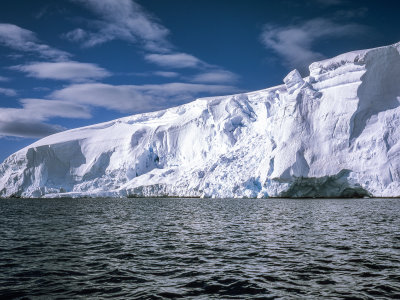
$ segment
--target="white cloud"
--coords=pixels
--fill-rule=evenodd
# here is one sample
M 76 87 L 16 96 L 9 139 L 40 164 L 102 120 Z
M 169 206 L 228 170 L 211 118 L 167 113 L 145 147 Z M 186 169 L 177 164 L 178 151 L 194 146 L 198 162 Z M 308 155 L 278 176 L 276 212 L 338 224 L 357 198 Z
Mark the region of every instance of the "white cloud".
M 73 41 L 81 42 L 84 47 L 89 47 L 104 43 L 112 40 L 119 39 L 135 43 L 142 43 L 146 49 L 162 51 L 171 47 L 166 39 L 169 32 L 166 28 L 157 22 L 151 15 L 144 11 L 142 7 L 133 1 L 129 0 L 77 0 L 73 1 L 83 5 L 100 17 L 100 20 L 90 22 L 91 26 L 97 31 L 88 31 L 78 28 L 66 34 L 65 37 Z
M 323 54 L 313 49 L 315 42 L 325 38 L 338 38 L 351 37 L 366 33 L 370 31 L 369 27 L 353 23 L 341 24 L 335 22 L 328 19 L 320 18 L 316 18 L 303 23 L 285 27 L 270 25 L 266 25 L 261 35 L 261 40 L 265 47 L 274 51 L 283 59 L 285 64 L 290 67 L 303 68 L 312 62 L 324 58 Z
M 181 74 L 177 72 L 167 71 L 150 71 L 146 72 L 136 72 L 120 73 L 116 73 L 116 75 L 134 76 L 141 77 L 146 77 L 157 76 L 167 78 L 173 78 L 180 77 L 181 75 Z
M 10 79 L 6 77 L 2 76 L 0 76 L 0 81 L 3 82 L 9 81 Z
M 225 85 L 197 84 L 193 83 L 181 83 L 171 83 L 156 85 L 149 84 L 149 85 L 132 86 L 138 90 L 146 93 L 150 95 L 153 95 L 161 97 L 166 96 L 173 96 L 185 94 L 190 94 L 205 93 L 214 95 L 215 94 L 228 93 L 232 92 L 236 92 L 239 90 L 233 86 Z
M 214 85 L 181 83 L 172 83 L 156 85 L 113 85 L 97 83 L 88 83 L 86 84 L 74 84 L 60 90 L 54 92 L 49 96 L 56 99 L 88 105 L 101 107 L 126 113 L 129 112 L 141 112 L 152 111 L 165 108 L 192 100 L 200 93 L 204 93 L 213 95 L 229 93 L 238 91 L 235 87 L 224 85 Z
M 169 78 L 178 77 L 179 75 L 180 74 L 176 72 L 160 71 L 157 71 L 153 72 L 153 74 L 159 76 Z
M 40 92 L 47 92 L 51 90 L 49 87 L 43 87 L 37 86 L 39 87 L 34 87 L 33 90 Z
M 2 45 L 18 51 L 30 52 L 38 55 L 45 58 L 59 60 L 64 60 L 71 56 L 69 53 L 62 51 L 44 44 L 40 43 L 33 32 L 15 25 L 11 24 L 0 23 L 0 45 Z
M 100 79 L 111 75 L 109 72 L 95 64 L 87 63 L 83 63 L 72 61 L 68 61 L 64 62 L 36 62 L 24 65 L 17 65 L 10 68 L 19 71 L 25 72 L 31 77 L 39 78 L 44 79 L 65 80 L 76 81 L 84 81 L 96 79 Z
M 0 108 L 0 135 L 7 136 L 11 136 L 35 138 L 40 138 L 66 129 L 58 125 L 45 123 L 48 119 L 56 117 L 71 118 L 90 118 L 91 116 L 87 107 L 77 104 L 54 100 L 32 99 L 21 99 L 22 108 Z
M 212 70 L 214 71 L 210 71 L 199 74 L 193 77 L 192 81 L 194 82 L 207 83 L 232 83 L 237 81 L 238 79 L 238 75 L 229 71 L 223 70 Z
M 8 96 L 16 96 L 17 94 L 17 93 L 14 89 L 4 88 L 0 88 L 0 94 L 2 94 Z
M 57 100 L 49 100 L 29 98 L 25 98 L 20 100 L 24 110 L 39 119 L 44 120 L 49 118 L 60 117 L 64 118 L 87 119 L 92 117 L 88 107 L 79 104 Z
M 90 83 L 86 84 L 75 84 L 54 92 L 49 96 L 57 99 L 89 105 L 101 107 L 122 112 L 143 111 L 151 109 L 151 98 L 139 92 L 133 87 L 128 85 L 116 86 L 99 83 Z
M 71 41 L 79 42 L 85 47 L 90 47 L 104 43 L 116 39 L 122 40 L 141 45 L 145 51 L 145 59 L 149 62 L 165 68 L 171 68 L 175 69 L 188 68 L 207 70 L 211 72 L 215 73 L 214 69 L 220 69 L 221 71 L 218 78 L 219 82 L 228 82 L 222 79 L 222 68 L 210 65 L 193 55 L 176 51 L 174 46 L 168 41 L 169 30 L 163 26 L 160 22 L 143 9 L 139 4 L 132 0 L 71 0 L 84 6 L 98 16 L 99 20 L 89 20 L 88 22 L 90 29 L 77 28 L 63 35 Z M 176 77 L 179 75 L 171 72 L 169 73 L 153 72 L 154 75 L 166 77 Z M 201 77 L 198 82 L 202 82 Z M 224 77 L 227 78 L 227 72 Z
M 77 28 L 63 35 L 65 38 L 71 41 L 76 42 L 84 42 L 84 40 L 88 37 L 89 33 L 84 30 L 80 28 Z
M 145 55 L 145 59 L 150 62 L 158 65 L 163 67 L 174 68 L 196 68 L 207 65 L 196 57 L 189 54 L 183 53 L 174 53 L 172 54 L 149 54 Z

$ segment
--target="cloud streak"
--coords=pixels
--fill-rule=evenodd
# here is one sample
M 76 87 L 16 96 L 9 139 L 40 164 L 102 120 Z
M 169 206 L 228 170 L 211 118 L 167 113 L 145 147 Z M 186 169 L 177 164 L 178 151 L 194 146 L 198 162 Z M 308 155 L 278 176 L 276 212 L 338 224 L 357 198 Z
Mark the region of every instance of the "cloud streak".
M 212 71 L 207 71 L 194 76 L 192 80 L 193 82 L 206 83 L 231 83 L 235 82 L 240 78 L 236 74 L 229 71 L 223 70 L 210 70 Z
M 56 117 L 67 118 L 71 118 L 88 119 L 92 117 L 89 108 L 85 106 L 79 104 L 57 100 L 49 100 L 30 98 L 25 98 L 20 100 L 24 110 L 36 119 L 43 120 Z
M 158 65 L 163 67 L 172 68 L 197 68 L 208 65 L 202 61 L 194 56 L 189 54 L 183 53 L 173 53 L 171 54 L 149 54 L 145 55 L 145 59 L 150 62 Z
M 54 117 L 71 118 L 90 118 L 91 115 L 87 107 L 77 104 L 54 100 L 32 99 L 22 99 L 20 102 L 23 108 L 0 108 L 0 135 L 5 136 L 11 136 L 33 138 L 40 138 L 66 129 L 62 126 L 46 123 L 46 121 Z
M 68 61 L 64 62 L 36 62 L 24 65 L 18 65 L 9 68 L 11 69 L 27 73 L 31 77 L 42 79 L 64 80 L 81 82 L 105 78 L 111 75 L 108 71 L 100 67 L 95 64 L 87 63 L 83 63 L 72 61 Z
M 74 84 L 52 93 L 49 97 L 56 99 L 79 104 L 100 107 L 125 113 L 128 112 L 133 112 L 137 113 L 157 110 L 184 103 L 195 98 L 199 94 L 222 94 L 226 93 L 237 92 L 237 88 L 227 85 L 212 85 L 184 83 L 173 83 L 154 85 L 114 85 L 99 83 L 88 83 L 84 84 Z
M 51 118 L 66 118 L 87 119 L 92 117 L 91 112 L 91 107 L 99 107 L 124 113 L 131 112 L 138 113 L 158 110 L 181 104 L 194 99 L 198 94 L 209 94 L 213 95 L 240 92 L 237 88 L 227 85 L 217 85 L 190 83 L 173 83 L 153 85 L 115 85 L 100 83 L 76 83 L 55 91 L 48 95 L 48 99 L 25 98 L 20 100 L 21 108 L 0 108 L 0 135 L 35 138 L 40 138 L 64 130 L 62 126 L 45 123 Z
M 17 93 L 14 89 L 4 88 L 0 88 L 0 94 L 2 94 L 8 96 L 16 96 L 17 94 Z
M 42 57 L 47 59 L 58 60 L 65 60 L 69 58 L 71 54 L 57 49 L 44 44 L 40 43 L 35 34 L 31 31 L 12 24 L 0 23 L 0 45 L 5 46 L 14 50 L 32 53 L 36 54 Z
M 67 129 L 63 127 L 58 125 L 44 123 L 30 119 L 24 119 L 20 120 L 13 120 L 9 122 L 0 119 L 0 133 L 2 137 L 6 136 L 10 136 L 26 138 L 42 138 L 49 135 L 60 132 Z M 10 111 L 4 111 L 4 109 L 0 109 L 0 116 L 2 116 L 6 113 L 10 113 Z
M 338 38 L 351 37 L 370 32 L 370 28 L 363 25 L 352 23 L 341 24 L 328 19 L 321 18 L 317 18 L 298 24 L 284 27 L 269 24 L 265 26 L 261 36 L 261 41 L 266 48 L 273 51 L 277 54 L 284 60 L 284 64 L 289 67 L 303 69 L 308 66 L 311 62 L 325 58 L 323 54 L 313 49 L 314 44 L 318 41 L 325 38 Z
M 176 72 L 164 71 L 157 71 L 153 72 L 154 75 L 167 78 L 172 78 L 180 76 L 178 75 L 180 74 Z
M 64 37 L 76 42 L 81 42 L 84 47 L 92 47 L 112 40 L 119 39 L 134 43 L 141 43 L 146 49 L 154 51 L 164 51 L 171 47 L 166 38 L 169 32 L 165 27 L 160 24 L 148 13 L 144 11 L 140 5 L 130 0 L 75 0 L 74 2 L 81 4 L 98 16 L 100 20 L 90 21 L 90 24 L 95 30 L 88 31 L 81 28 L 76 29 L 67 33 Z
M 90 29 L 86 30 L 81 28 L 77 28 L 63 35 L 71 41 L 82 43 L 80 44 L 85 47 L 90 47 L 102 44 L 117 39 L 141 45 L 145 51 L 144 57 L 147 62 L 151 63 L 163 68 L 172 69 L 196 69 L 206 73 L 196 79 L 196 82 L 210 82 L 207 78 L 211 78 L 211 73 L 219 72 L 219 74 L 213 76 L 218 80 L 214 83 L 224 82 L 228 82 L 228 72 L 217 66 L 210 65 L 193 55 L 186 53 L 176 51 L 174 46 L 168 40 L 169 30 L 134 1 L 130 0 L 105 0 L 101 1 L 93 0 L 71 0 L 74 2 L 82 5 L 95 14 L 100 19 L 88 21 Z M 171 74 L 165 76 L 155 73 L 155 75 L 166 77 L 177 77 Z M 231 75 L 231 78 L 236 77 Z

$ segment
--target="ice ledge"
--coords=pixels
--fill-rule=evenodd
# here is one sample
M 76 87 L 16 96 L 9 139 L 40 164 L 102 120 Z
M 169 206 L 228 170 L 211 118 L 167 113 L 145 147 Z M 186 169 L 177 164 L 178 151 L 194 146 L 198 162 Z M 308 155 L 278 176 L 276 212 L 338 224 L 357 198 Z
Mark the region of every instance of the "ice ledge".
M 291 94 L 296 90 L 304 86 L 305 82 L 301 76 L 297 69 L 295 69 L 289 73 L 283 80 L 286 86 L 288 93 Z

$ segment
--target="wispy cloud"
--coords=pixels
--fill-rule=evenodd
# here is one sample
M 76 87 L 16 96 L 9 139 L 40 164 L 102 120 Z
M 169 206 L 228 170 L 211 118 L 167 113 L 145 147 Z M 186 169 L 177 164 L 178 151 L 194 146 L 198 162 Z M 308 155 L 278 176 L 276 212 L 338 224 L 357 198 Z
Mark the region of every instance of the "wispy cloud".
M 5 82 L 10 80 L 8 77 L 0 76 L 0 82 Z
M 25 117 L 20 117 L 19 114 L 21 114 L 21 110 L 15 109 L 14 110 L 1 108 L 0 111 L 0 118 L 3 118 L 3 116 L 12 115 L 17 117 L 11 121 L 3 120 L 5 119 L 0 120 L 0 137 L 6 137 L 10 136 L 26 138 L 41 138 L 67 129 L 61 126 L 53 124 L 49 124 Z
M 67 39 L 74 42 L 81 42 L 83 46 L 90 47 L 88 46 L 93 46 L 100 43 L 101 42 L 95 43 L 92 41 L 89 42 L 89 44 L 87 40 L 84 39 L 87 39 L 89 35 L 89 33 L 81 28 L 77 28 L 64 34 L 62 36 Z M 105 39 L 104 42 L 106 41 Z
M 349 20 L 359 18 L 363 18 L 367 16 L 368 12 L 369 11 L 367 7 L 357 7 L 357 9 L 345 9 L 339 10 L 335 12 L 334 16 L 339 19 Z
M 58 60 L 63 60 L 67 59 L 72 55 L 66 52 L 49 46 L 45 44 L 40 43 L 35 34 L 31 31 L 12 24 L 0 23 L 0 45 L 5 46 L 14 50 L 33 53 L 47 59 Z
M 229 71 L 223 70 L 211 70 L 194 76 L 192 80 L 193 82 L 206 83 L 233 83 L 237 81 L 239 77 L 238 75 Z
M 70 118 L 90 118 L 91 116 L 87 107 L 77 104 L 54 100 L 32 99 L 22 99 L 20 102 L 23 108 L 0 108 L 0 135 L 5 136 L 11 136 L 35 138 L 40 138 L 66 129 L 58 125 L 50 124 L 46 123 L 46 121 L 55 117 Z
M 35 116 L 37 118 L 41 120 L 57 117 L 66 118 L 87 119 L 92 117 L 89 108 L 83 105 L 75 103 L 68 102 L 57 100 L 49 100 L 30 98 L 25 98 L 20 100 L 24 110 Z
M 145 55 L 145 59 L 148 61 L 163 67 L 174 68 L 196 68 L 207 65 L 199 59 L 192 55 L 184 53 L 173 53 L 171 54 L 149 54 Z
M 16 70 L 24 72 L 28 74 L 28 76 L 43 79 L 65 80 L 74 81 L 79 81 L 77 82 L 99 79 L 112 75 L 108 71 L 102 68 L 95 64 L 88 63 L 84 63 L 72 61 L 66 61 L 64 62 L 34 62 L 29 64 L 10 67 L 10 69 Z
M 178 75 L 180 74 L 176 72 L 164 71 L 157 71 L 153 72 L 154 75 L 167 78 L 172 78 L 180 76 Z
M 235 87 L 227 85 L 214 85 L 181 83 L 173 83 L 154 85 L 114 85 L 98 83 L 89 83 L 85 84 L 74 84 L 52 93 L 49 97 L 60 100 L 87 105 L 101 107 L 126 113 L 129 112 L 144 112 L 157 110 L 184 103 L 195 98 L 199 94 L 212 94 L 210 95 L 230 93 L 238 91 Z
M 171 69 L 182 69 L 184 68 L 197 69 L 207 73 L 215 73 L 215 70 L 219 70 L 219 76 L 215 76 L 219 82 L 229 82 L 221 78 L 228 78 L 226 71 L 221 67 L 210 65 L 193 55 L 186 53 L 177 51 L 175 46 L 168 41 L 169 30 L 162 25 L 158 20 L 133 0 L 105 0 L 101 1 L 93 0 L 71 0 L 84 6 L 96 15 L 100 19 L 88 21 L 90 29 L 77 28 L 63 35 L 69 40 L 81 43 L 85 47 L 90 47 L 117 39 L 141 45 L 144 52 L 144 56 L 145 60 L 160 67 Z M 173 73 L 163 73 L 153 73 L 158 76 L 169 77 L 178 77 Z M 209 74 L 199 78 L 198 82 L 209 82 L 206 77 L 211 78 L 211 74 Z
M 313 49 L 316 42 L 324 38 L 336 38 L 353 37 L 370 32 L 370 28 L 366 26 L 354 23 L 341 24 L 329 19 L 318 18 L 290 26 L 278 26 L 269 24 L 265 26 L 260 38 L 266 48 L 272 50 L 282 58 L 287 67 L 303 69 L 315 60 L 319 60 L 324 58 L 323 54 Z
M 83 83 L 79 84 L 73 84 L 50 94 L 48 99 L 20 99 L 21 108 L 0 108 L 0 136 L 9 136 L 39 138 L 64 130 L 62 126 L 46 123 L 50 119 L 58 117 L 65 118 L 91 118 L 90 107 L 100 107 L 121 112 L 144 112 L 162 109 L 181 104 L 193 99 L 197 94 L 209 94 L 213 95 L 240 92 L 237 88 L 227 85 L 217 85 L 186 83 L 174 83 L 154 85 L 114 85 L 98 83 Z
M 74 2 L 82 4 L 98 16 L 101 19 L 90 21 L 90 25 L 95 30 L 86 30 L 79 28 L 67 33 L 65 37 L 73 41 L 81 42 L 83 46 L 90 47 L 117 39 L 123 40 L 134 43 L 141 43 L 146 49 L 154 51 L 163 51 L 171 47 L 166 38 L 169 33 L 169 31 L 139 5 L 133 1 L 129 0 L 74 0 Z
M 17 93 L 14 89 L 6 88 L 0 88 L 0 94 L 2 94 L 8 96 L 16 96 L 17 94 Z

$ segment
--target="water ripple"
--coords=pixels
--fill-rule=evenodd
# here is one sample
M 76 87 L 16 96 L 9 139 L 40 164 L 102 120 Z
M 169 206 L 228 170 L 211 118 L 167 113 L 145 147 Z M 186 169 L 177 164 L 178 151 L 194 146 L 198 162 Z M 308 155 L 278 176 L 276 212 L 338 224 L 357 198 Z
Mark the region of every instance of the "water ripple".
M 109 298 L 136 299 L 285 299 L 289 298 L 306 299 L 381 299 L 400 298 L 400 218 L 400 199 L 309 200 L 276 199 L 272 200 L 238 199 L 209 200 L 202 199 L 42 199 L 20 200 L 0 200 L 0 299 L 52 298 L 65 299 Z

